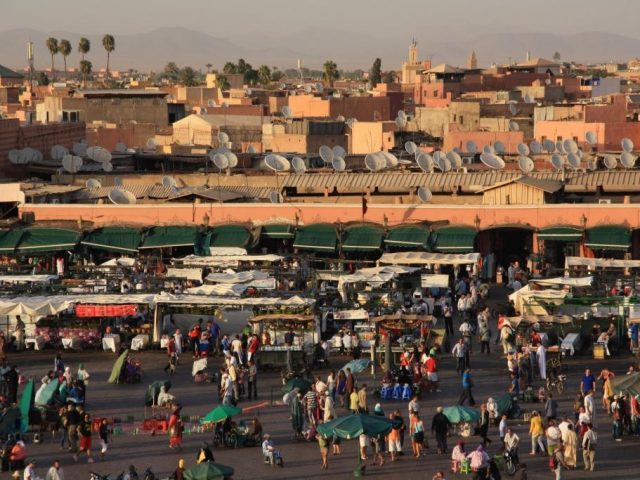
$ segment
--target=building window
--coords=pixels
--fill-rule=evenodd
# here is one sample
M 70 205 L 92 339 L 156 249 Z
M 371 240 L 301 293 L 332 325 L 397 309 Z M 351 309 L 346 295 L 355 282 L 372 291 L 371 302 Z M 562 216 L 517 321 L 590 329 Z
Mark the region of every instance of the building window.
M 62 115 L 62 122 L 65 123 L 77 123 L 81 120 L 80 119 L 79 111 L 69 111 L 63 110 Z
M 544 142 L 547 138 L 546 136 L 542 136 L 541 138 L 541 142 Z
M 462 125 L 464 123 L 463 119 L 465 118 L 461 115 L 459 118 L 459 123 Z
M 557 136 L 557 141 L 562 141 L 563 139 L 563 137 L 561 136 Z
M 457 114 L 454 113 L 453 116 L 453 122 L 455 123 L 457 120 Z
M 434 90 L 433 92 L 433 96 L 434 98 L 438 98 L 438 94 L 439 94 L 438 90 Z

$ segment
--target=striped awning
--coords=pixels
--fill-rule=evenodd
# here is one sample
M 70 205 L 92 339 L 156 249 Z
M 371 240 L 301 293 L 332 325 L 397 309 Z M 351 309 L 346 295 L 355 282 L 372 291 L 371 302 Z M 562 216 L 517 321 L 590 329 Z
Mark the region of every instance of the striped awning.
M 583 229 L 579 227 L 559 225 L 541 228 L 538 234 L 538 239 L 543 240 L 573 242 L 580 241 L 583 236 Z

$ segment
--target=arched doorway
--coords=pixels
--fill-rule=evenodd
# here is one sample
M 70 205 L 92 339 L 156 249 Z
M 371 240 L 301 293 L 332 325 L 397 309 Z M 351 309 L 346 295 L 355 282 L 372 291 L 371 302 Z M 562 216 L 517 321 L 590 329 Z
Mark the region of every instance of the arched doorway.
M 533 235 L 534 229 L 532 226 L 524 224 L 508 224 L 491 226 L 479 232 L 478 241 L 480 252 L 483 256 L 493 253 L 496 267 L 501 266 L 506 270 L 510 262 L 518 261 L 522 268 L 526 267 L 533 251 Z

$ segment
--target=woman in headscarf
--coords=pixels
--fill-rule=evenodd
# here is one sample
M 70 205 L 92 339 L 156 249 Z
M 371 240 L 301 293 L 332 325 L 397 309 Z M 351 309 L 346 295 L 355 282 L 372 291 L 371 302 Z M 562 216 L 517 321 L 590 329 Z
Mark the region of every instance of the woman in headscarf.
M 304 409 L 302 401 L 302 395 L 298 392 L 294 397 L 291 402 L 291 409 L 292 427 L 294 431 L 296 436 L 301 436 L 304 425 Z
M 170 442 L 169 443 L 170 448 L 178 448 L 178 450 L 181 450 L 183 426 L 182 421 L 180 416 L 182 407 L 178 405 L 173 412 L 170 418 L 168 427 L 169 427 Z
M 567 427 L 566 433 L 563 439 L 564 455 L 565 462 L 569 469 L 574 469 L 577 464 L 577 447 L 578 441 L 577 437 L 573 424 L 569 423 Z

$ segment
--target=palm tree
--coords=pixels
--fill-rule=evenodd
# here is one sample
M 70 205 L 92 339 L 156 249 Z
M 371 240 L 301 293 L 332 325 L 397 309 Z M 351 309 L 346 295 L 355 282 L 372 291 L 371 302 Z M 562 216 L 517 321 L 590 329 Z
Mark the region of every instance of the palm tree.
M 80 70 L 82 74 L 84 87 L 86 88 L 87 81 L 87 77 L 92 73 L 92 64 L 90 61 L 86 60 L 82 60 L 80 63 Z
M 71 53 L 72 49 L 71 45 L 69 41 L 65 39 L 61 39 L 58 45 L 58 49 L 59 53 L 63 56 L 64 66 L 65 78 L 65 82 L 67 79 L 67 65 L 66 60 L 67 56 Z
M 107 79 L 109 76 L 109 71 L 110 55 L 115 49 L 115 40 L 113 36 L 109 34 L 104 34 L 102 41 L 103 46 L 107 53 L 106 73 Z
M 54 56 L 58 53 L 59 49 L 58 43 L 57 39 L 53 38 L 54 37 L 49 37 L 46 41 L 46 45 L 50 53 L 51 57 L 51 71 L 52 79 L 56 78 L 55 77 L 54 60 Z
M 205 64 L 206 69 L 207 67 L 207 73 L 210 73 L 211 72 L 211 68 L 213 65 L 211 63 L 206 63 L 208 64 Z
M 267 86 L 271 81 L 271 72 L 270 68 L 266 65 L 261 65 L 263 66 L 260 66 L 257 72 L 258 79 L 260 83 L 264 86 Z
M 323 66 L 323 80 L 329 84 L 329 86 L 333 86 L 333 82 L 339 78 L 339 74 L 337 64 L 331 60 L 327 60 Z
M 91 46 L 90 42 L 87 38 L 83 37 L 82 37 L 79 42 L 78 47 L 78 52 L 81 53 L 81 60 L 85 60 L 85 56 L 90 50 L 90 46 Z

